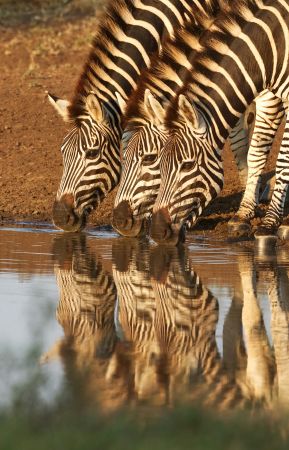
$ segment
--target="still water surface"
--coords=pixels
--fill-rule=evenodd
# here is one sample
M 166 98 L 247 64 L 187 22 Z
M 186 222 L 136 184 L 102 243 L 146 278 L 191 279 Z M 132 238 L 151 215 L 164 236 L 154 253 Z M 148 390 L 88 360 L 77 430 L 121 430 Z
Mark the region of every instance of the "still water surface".
M 53 403 L 65 389 L 75 404 L 90 407 L 96 405 L 105 413 L 127 406 L 131 408 L 170 406 L 181 403 L 199 402 L 216 410 L 257 406 L 269 410 L 289 406 L 289 248 L 282 247 L 268 256 L 258 254 L 247 244 L 230 244 L 188 237 L 186 246 L 179 248 L 161 248 L 147 242 L 121 238 L 109 230 L 102 229 L 74 235 L 64 234 L 47 227 L 0 228 L 0 407 L 12 402 L 19 384 L 28 383 L 38 372 L 46 378 L 40 391 L 44 402 Z

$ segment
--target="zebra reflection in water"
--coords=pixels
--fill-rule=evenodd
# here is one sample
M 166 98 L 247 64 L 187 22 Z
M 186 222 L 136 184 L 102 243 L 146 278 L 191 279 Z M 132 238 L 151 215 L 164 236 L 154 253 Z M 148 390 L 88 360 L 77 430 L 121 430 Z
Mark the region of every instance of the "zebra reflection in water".
M 59 301 L 56 313 L 56 317 L 64 332 L 64 337 L 55 343 L 53 347 L 40 359 L 43 363 L 55 358 L 60 358 L 63 364 L 65 375 L 68 381 L 69 388 L 73 389 L 73 395 L 77 402 L 85 405 L 97 400 L 96 396 L 103 395 L 103 408 L 108 409 L 116 407 L 110 403 L 105 404 L 105 399 L 107 392 L 102 391 L 98 392 L 99 386 L 106 387 L 104 382 L 117 341 L 114 323 L 114 311 L 116 299 L 116 290 L 111 273 L 104 269 L 101 258 L 88 246 L 86 236 L 81 234 L 73 236 L 63 235 L 55 239 L 53 249 L 56 281 L 59 289 Z
M 129 345 L 133 360 L 129 377 L 134 386 L 135 396 L 138 400 L 154 400 L 155 404 L 173 405 L 177 400 L 186 401 L 199 399 L 209 405 L 224 408 L 243 405 L 246 400 L 238 383 L 231 379 L 218 351 L 215 334 L 218 320 L 218 300 L 203 285 L 197 274 L 192 270 L 187 255 L 175 248 L 152 248 L 139 241 L 117 240 L 115 245 L 113 274 L 118 294 L 117 320 L 123 341 Z
M 288 333 L 288 279 L 286 270 L 279 267 L 274 259 L 269 265 L 259 260 L 255 261 L 253 255 L 239 255 L 238 263 L 240 282 L 236 287 L 223 328 L 223 350 L 218 349 L 216 338 L 216 330 L 219 319 L 219 301 L 202 283 L 197 273 L 192 267 L 185 249 L 150 247 L 145 241 L 114 240 L 112 252 L 113 258 L 113 275 L 103 267 L 102 261 L 88 245 L 85 236 L 62 236 L 56 239 L 54 247 L 56 277 L 60 293 L 57 318 L 64 331 L 64 336 L 41 358 L 44 363 L 57 356 L 61 359 L 69 386 L 78 404 L 85 406 L 98 403 L 103 411 L 108 412 L 129 404 L 173 405 L 177 402 L 198 402 L 211 407 L 222 409 L 249 406 L 271 407 L 278 401 L 287 406 L 289 396 L 287 377 L 289 366 Z M 267 285 L 271 309 L 271 331 L 273 346 L 268 338 L 257 294 L 257 281 L 262 278 L 262 284 Z

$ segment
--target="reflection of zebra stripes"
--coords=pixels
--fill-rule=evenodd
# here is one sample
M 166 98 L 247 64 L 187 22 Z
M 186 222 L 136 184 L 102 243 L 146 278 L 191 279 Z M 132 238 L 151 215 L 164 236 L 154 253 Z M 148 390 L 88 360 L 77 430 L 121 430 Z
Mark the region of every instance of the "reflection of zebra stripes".
M 114 323 L 114 308 L 116 297 L 116 289 L 111 275 L 103 269 L 101 261 L 97 261 L 88 249 L 80 236 L 77 240 L 71 239 L 73 246 L 72 253 L 65 249 L 65 253 L 59 255 L 55 261 L 55 272 L 56 280 L 59 290 L 59 302 L 57 308 L 56 317 L 59 323 L 63 328 L 65 336 L 56 346 L 59 352 L 69 352 L 72 348 L 78 356 L 78 361 L 89 365 L 96 356 L 108 360 L 114 349 L 116 338 Z M 55 253 L 60 247 L 62 252 L 66 240 L 60 238 L 56 240 L 54 248 Z
M 201 389 L 205 389 L 206 405 L 214 405 L 220 408 L 227 408 L 244 404 L 245 398 L 237 379 L 230 378 L 226 367 L 219 354 L 216 339 L 216 330 L 219 306 L 217 300 L 203 284 L 198 276 L 192 269 L 188 260 L 182 256 L 178 256 L 178 251 L 173 251 L 169 259 L 167 254 L 164 274 L 158 269 L 153 282 L 156 299 L 155 329 L 161 352 L 162 364 L 166 363 L 166 371 L 175 380 L 178 373 L 184 371 L 190 377 L 199 380 Z M 162 250 L 154 255 L 158 261 L 162 260 Z M 199 395 L 197 388 L 192 394 L 195 397 Z M 205 381 L 206 387 L 201 385 Z
M 241 114 L 257 95 L 269 86 L 276 96 L 286 100 L 288 96 L 288 41 L 289 6 L 284 0 L 272 1 L 260 1 L 248 1 L 247 7 L 241 2 L 236 14 L 229 14 L 225 20 L 222 14 L 216 22 L 212 32 L 207 34 L 202 43 L 205 48 L 198 53 L 193 62 L 194 69 L 185 87 L 176 97 L 168 110 L 166 122 L 170 135 L 163 149 L 163 157 L 160 164 L 162 182 L 154 210 L 152 228 L 152 237 L 158 241 L 167 240 L 176 243 L 181 227 L 189 216 L 194 222 L 212 199 L 216 197 L 223 185 L 223 174 L 221 156 L 221 151 L 230 129 L 235 125 Z M 276 183 L 269 209 L 257 235 L 262 236 L 273 235 L 281 221 L 288 182 L 288 156 L 286 151 L 288 132 L 286 128 L 276 167 Z M 260 171 L 262 164 L 259 159 L 255 161 L 255 170 Z M 258 35 L 258 41 L 254 38 Z
M 177 251 L 163 252 L 159 249 L 151 251 L 146 246 L 132 244 L 125 242 L 114 254 L 114 279 L 117 287 L 119 300 L 118 319 L 122 329 L 123 341 L 135 359 L 130 365 L 129 379 L 139 399 L 149 394 L 163 392 L 163 402 L 171 404 L 180 394 L 193 399 L 200 398 L 201 403 L 206 396 L 206 403 L 223 408 L 244 404 L 244 396 L 237 381 L 229 377 L 218 351 L 215 334 L 218 317 L 218 302 L 202 284 L 198 276 L 191 269 L 185 257 L 178 255 Z M 123 264 L 125 258 L 128 264 Z
M 150 0 L 143 2 L 139 0 L 113 0 L 101 20 L 93 42 L 93 46 L 78 83 L 72 103 L 49 96 L 51 102 L 66 120 L 73 121 L 74 125 L 63 141 L 62 149 L 64 170 L 53 211 L 54 222 L 59 227 L 68 231 L 76 231 L 84 225 L 85 217 L 118 182 L 120 174 L 120 142 L 122 131 L 122 114 L 120 105 L 124 104 L 137 83 L 142 68 L 149 66 L 152 53 L 159 52 L 164 36 L 173 34 L 175 26 L 180 26 L 189 18 L 195 7 L 201 8 L 199 0 L 193 0 L 189 3 L 185 0 Z M 206 0 L 205 4 L 210 4 L 217 0 Z

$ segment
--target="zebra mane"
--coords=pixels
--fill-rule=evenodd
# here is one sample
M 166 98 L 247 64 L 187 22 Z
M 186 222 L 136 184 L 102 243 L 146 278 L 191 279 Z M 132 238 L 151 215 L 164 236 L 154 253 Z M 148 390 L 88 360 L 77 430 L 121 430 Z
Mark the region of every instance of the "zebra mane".
M 130 17 L 135 7 L 134 0 L 110 0 L 104 11 L 99 18 L 96 32 L 92 41 L 90 51 L 75 89 L 74 95 L 69 110 L 70 121 L 76 120 L 82 114 L 86 112 L 85 101 L 88 94 L 90 91 L 98 92 L 98 81 L 96 75 L 98 72 L 101 79 L 101 74 L 105 67 L 105 63 L 108 58 L 112 59 L 115 40 L 115 37 L 124 33 L 125 27 L 130 26 L 126 24 L 126 19 Z
M 209 27 L 219 10 L 220 2 L 227 9 L 230 0 L 206 0 L 200 9 L 195 8 L 192 14 L 193 19 L 184 26 L 177 30 L 173 37 L 168 37 L 164 43 L 161 54 L 155 53 L 151 61 L 150 67 L 144 69 L 141 73 L 137 87 L 129 98 L 122 124 L 124 128 L 130 128 L 136 125 L 139 117 L 146 117 L 146 112 L 144 105 L 144 93 L 147 88 L 154 90 L 154 86 L 159 78 L 168 79 L 170 73 L 174 73 L 172 77 L 176 77 L 175 70 L 181 60 L 187 59 L 185 55 L 187 49 L 192 55 L 192 48 L 198 48 L 198 44 L 200 33 Z M 164 102 L 169 99 L 163 98 Z
M 168 129 L 173 129 L 177 122 L 179 117 L 178 112 L 178 103 L 180 94 L 187 95 L 194 91 L 193 86 L 198 83 L 198 79 L 202 74 L 203 70 L 211 64 L 213 64 L 212 57 L 216 50 L 221 48 L 224 44 L 225 47 L 223 53 L 226 51 L 227 46 L 230 46 L 235 37 L 239 35 L 244 21 L 249 20 L 255 15 L 259 8 L 258 6 L 259 0 L 235 0 L 231 8 L 226 8 L 218 14 L 211 27 L 202 34 L 199 39 L 199 49 L 195 53 L 192 63 L 192 70 L 187 72 L 183 85 L 178 91 L 169 104 L 166 111 L 165 124 Z

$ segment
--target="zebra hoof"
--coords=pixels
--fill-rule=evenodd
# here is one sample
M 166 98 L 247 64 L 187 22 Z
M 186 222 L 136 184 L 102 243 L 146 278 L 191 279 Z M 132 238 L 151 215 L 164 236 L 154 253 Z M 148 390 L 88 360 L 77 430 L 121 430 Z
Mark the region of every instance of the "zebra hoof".
M 277 234 L 280 239 L 283 240 L 289 240 L 289 226 L 287 225 L 281 225 L 278 230 Z
M 251 232 L 251 227 L 250 222 L 243 219 L 244 220 L 237 218 L 232 218 L 228 223 L 228 232 L 231 237 L 233 236 L 242 237 L 249 236 Z

